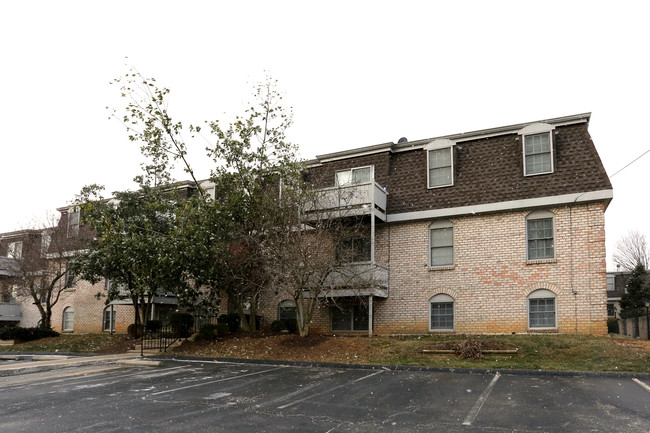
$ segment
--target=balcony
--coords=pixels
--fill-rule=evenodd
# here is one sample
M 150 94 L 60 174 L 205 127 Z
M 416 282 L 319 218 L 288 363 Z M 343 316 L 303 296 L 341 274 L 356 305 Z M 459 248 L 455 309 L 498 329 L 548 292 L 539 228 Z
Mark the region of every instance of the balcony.
M 0 303 L 0 321 L 6 321 L 17 322 L 21 320 L 21 305 L 16 303 Z
M 331 272 L 323 282 L 323 286 L 327 288 L 321 292 L 320 297 L 328 298 L 345 297 L 372 296 L 383 298 L 388 298 L 388 269 L 382 266 L 368 262 L 362 263 L 352 263 L 341 267 Z
M 306 206 L 306 213 L 309 220 L 309 214 L 321 213 L 325 212 L 325 218 L 341 218 L 349 216 L 370 215 L 375 215 L 384 222 L 386 219 L 387 191 L 376 182 L 372 181 L 370 182 L 325 188 L 318 190 L 314 198 L 313 202 Z

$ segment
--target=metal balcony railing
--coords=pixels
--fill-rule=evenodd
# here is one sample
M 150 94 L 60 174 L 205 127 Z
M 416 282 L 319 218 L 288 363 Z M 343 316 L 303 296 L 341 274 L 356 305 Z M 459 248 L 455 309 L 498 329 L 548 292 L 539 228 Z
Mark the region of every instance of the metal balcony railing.
M 366 296 L 371 295 L 379 297 L 388 297 L 388 269 L 383 266 L 375 264 L 362 262 L 364 263 L 351 263 L 340 267 L 330 273 L 322 284 L 328 288 L 320 294 L 324 297 L 341 297 Z
M 16 303 L 0 303 L 0 321 L 21 321 L 21 305 Z
M 325 188 L 318 190 L 314 198 L 313 202 L 308 205 L 306 209 L 307 215 L 311 212 L 322 211 L 331 212 L 332 218 L 366 214 L 374 214 L 384 221 L 386 215 L 387 195 L 387 191 L 377 183 L 373 181 L 370 182 Z

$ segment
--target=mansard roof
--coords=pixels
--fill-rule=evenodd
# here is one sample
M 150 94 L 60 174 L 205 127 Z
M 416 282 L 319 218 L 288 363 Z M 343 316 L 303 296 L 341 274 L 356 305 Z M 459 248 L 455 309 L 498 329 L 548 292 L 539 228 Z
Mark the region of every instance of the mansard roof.
M 335 186 L 335 171 L 368 165 L 374 166 L 375 181 L 388 191 L 388 213 L 394 216 L 388 220 L 421 218 L 521 208 L 540 207 L 589 201 L 602 201 L 607 205 L 612 197 L 612 186 L 588 131 L 590 113 L 581 114 L 414 141 L 383 144 L 321 155 L 308 163 L 311 177 L 319 187 Z M 540 131 L 551 134 L 552 145 L 553 171 L 547 174 L 529 175 L 524 174 L 523 135 Z M 453 185 L 435 188 L 428 188 L 427 149 L 436 147 L 450 142 L 453 150 Z

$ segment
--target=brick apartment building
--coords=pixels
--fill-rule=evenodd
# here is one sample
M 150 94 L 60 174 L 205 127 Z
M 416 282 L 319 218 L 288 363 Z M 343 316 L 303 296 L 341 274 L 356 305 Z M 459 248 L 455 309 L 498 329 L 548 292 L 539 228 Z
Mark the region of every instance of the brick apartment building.
M 322 155 L 309 162 L 310 176 L 325 193 L 348 189 L 356 197 L 341 207 L 359 206 L 368 216 L 370 240 L 358 245 L 369 250 L 356 255 L 367 260 L 350 266 L 366 266 L 377 284 L 353 298 L 345 287 L 334 288 L 311 324 L 314 331 L 331 332 L 423 333 L 430 332 L 482 333 L 547 332 L 605 334 L 607 329 L 604 213 L 613 196 L 610 182 L 588 132 L 590 113 L 416 141 L 406 140 Z M 277 304 L 265 306 L 266 317 L 285 314 L 292 302 L 276 298 Z
M 372 283 L 359 292 L 337 285 L 334 279 L 311 323 L 312 332 L 350 332 L 391 334 L 436 332 L 479 333 L 545 332 L 605 334 L 607 313 L 604 213 L 614 193 L 588 131 L 589 113 L 422 140 L 383 144 L 322 155 L 308 162 L 308 176 L 321 189 L 323 207 L 353 210 L 367 223 L 367 239 L 348 244 L 358 250 L 349 266 L 367 276 Z M 57 306 L 53 321 L 54 329 L 73 332 L 125 331 L 133 316 L 131 305 L 105 305 L 101 295 L 106 293 L 105 283 L 74 282 Z M 295 316 L 295 307 L 290 300 L 275 297 L 259 306 L 265 326 L 275 319 Z M 79 223 L 73 209 L 63 208 L 60 224 L 71 227 Z M 163 314 L 174 308 L 173 300 L 158 300 Z M 23 317 L 32 317 L 27 304 L 23 303 Z M 0 255 L 8 255 L 7 244 L 0 243 Z

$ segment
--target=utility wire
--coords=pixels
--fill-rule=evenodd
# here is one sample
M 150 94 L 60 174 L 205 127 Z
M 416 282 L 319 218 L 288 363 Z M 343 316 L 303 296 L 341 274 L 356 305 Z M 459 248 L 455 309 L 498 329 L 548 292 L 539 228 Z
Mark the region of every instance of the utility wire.
M 610 176 L 609 175 L 610 179 L 637 161 L 645 155 L 649 153 L 650 153 L 650 149 L 648 149 L 642 154 L 626 165 L 620 169 Z

